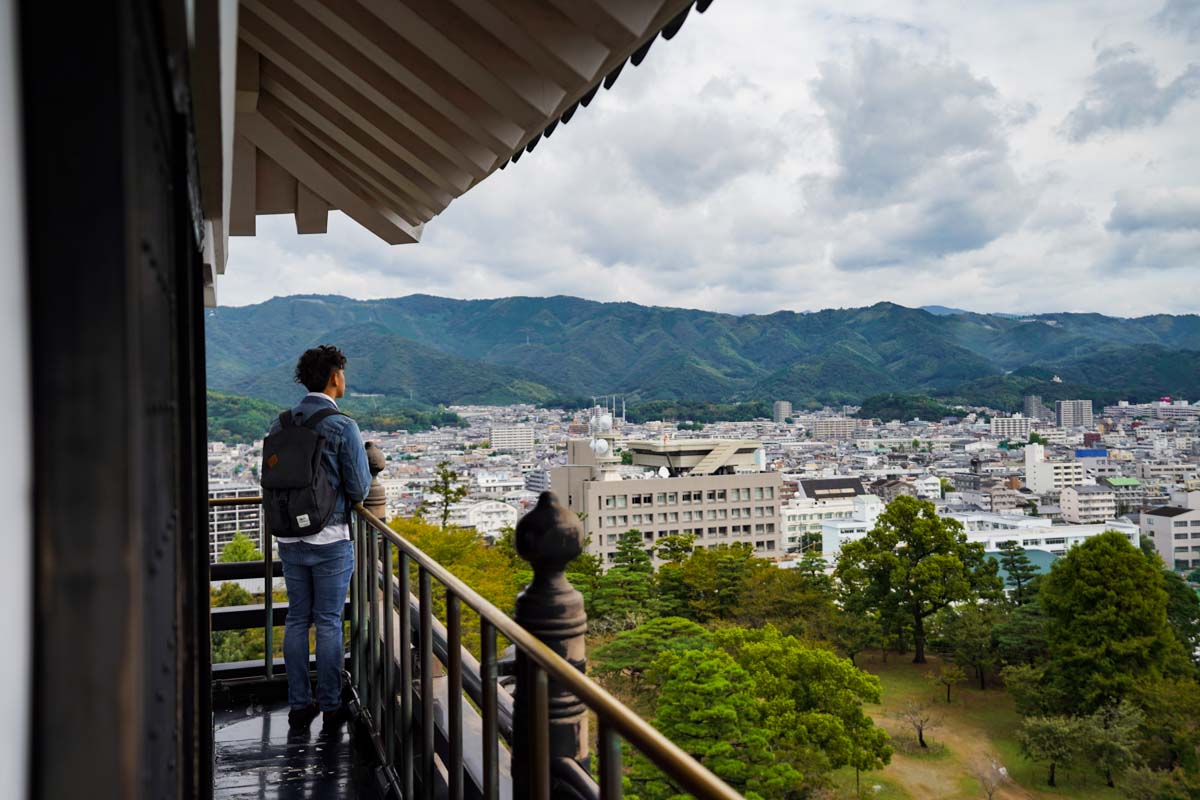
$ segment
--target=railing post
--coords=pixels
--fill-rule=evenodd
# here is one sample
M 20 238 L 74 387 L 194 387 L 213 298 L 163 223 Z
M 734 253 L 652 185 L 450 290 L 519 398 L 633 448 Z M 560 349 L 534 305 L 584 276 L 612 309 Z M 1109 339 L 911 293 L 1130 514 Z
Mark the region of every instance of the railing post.
M 587 620 L 583 597 L 565 578 L 566 565 L 583 551 L 584 533 L 578 518 L 558 503 L 553 493 L 543 491 L 535 508 L 518 523 L 515 539 L 516 552 L 533 567 L 533 579 L 516 600 L 515 621 L 582 672 L 586 671 L 585 639 Z M 513 797 L 534 797 L 548 776 L 534 774 L 537 765 L 568 757 L 587 769 L 588 724 L 585 707 L 579 698 L 552 680 L 549 685 L 549 736 L 535 728 L 541 715 L 536 707 L 538 666 L 517 647 L 512 761 Z M 550 753 L 534 753 L 535 748 L 547 746 Z
M 365 445 L 369 467 L 372 478 L 367 497 L 363 502 L 363 507 L 379 519 L 386 522 L 387 518 L 386 492 L 377 476 L 386 468 L 386 457 L 380 448 L 372 441 L 367 441 Z

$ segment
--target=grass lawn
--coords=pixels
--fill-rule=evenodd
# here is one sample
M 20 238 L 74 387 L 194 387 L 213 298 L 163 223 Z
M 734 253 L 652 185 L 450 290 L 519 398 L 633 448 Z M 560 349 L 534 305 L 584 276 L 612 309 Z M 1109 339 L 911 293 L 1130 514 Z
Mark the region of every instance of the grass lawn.
M 1101 777 L 1058 769 L 1058 788 L 1046 786 L 1047 767 L 1021 757 L 1015 736 L 1020 720 L 1008 695 L 1000 687 L 981 690 L 962 685 L 953 688 L 951 703 L 945 703 L 945 688 L 932 686 L 923 675 L 938 662 L 931 656 L 929 665 L 912 665 L 909 657 L 889 654 L 886 664 L 877 652 L 857 657 L 859 666 L 882 679 L 882 703 L 864 709 L 893 736 L 896 752 L 891 763 L 881 771 L 861 775 L 862 797 L 889 800 L 893 798 L 968 800 L 986 797 L 973 773 L 975 765 L 989 763 L 994 759 L 1004 766 L 1014 781 L 996 792 L 996 798 L 1078 798 L 1082 800 L 1117 800 L 1121 795 L 1105 786 Z M 926 729 L 925 736 L 933 753 L 916 747 L 914 730 L 890 716 L 909 700 L 929 701 L 940 719 L 936 726 Z M 855 778 L 853 770 L 841 770 L 833 776 L 841 798 L 855 798 Z

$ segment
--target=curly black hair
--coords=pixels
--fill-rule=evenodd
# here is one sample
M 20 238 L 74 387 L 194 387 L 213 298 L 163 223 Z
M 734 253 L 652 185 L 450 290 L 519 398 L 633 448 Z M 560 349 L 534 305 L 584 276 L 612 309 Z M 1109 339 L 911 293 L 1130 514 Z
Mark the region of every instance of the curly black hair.
M 330 345 L 320 345 L 304 352 L 297 363 L 294 375 L 295 382 L 304 385 L 309 391 L 318 392 L 326 388 L 335 370 L 344 369 L 347 360 L 345 356 L 337 347 Z

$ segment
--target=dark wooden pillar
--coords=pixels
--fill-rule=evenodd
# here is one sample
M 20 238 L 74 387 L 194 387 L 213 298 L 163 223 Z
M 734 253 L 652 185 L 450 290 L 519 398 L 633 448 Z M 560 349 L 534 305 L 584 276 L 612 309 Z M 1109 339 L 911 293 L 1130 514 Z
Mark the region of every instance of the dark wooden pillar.
M 205 796 L 209 765 L 203 761 L 207 736 L 207 623 L 204 495 L 203 342 L 199 255 L 189 168 L 192 159 L 181 97 L 168 52 L 158 2 L 95 2 L 62 6 L 23 0 L 20 13 L 34 413 L 35 614 L 31 797 L 160 798 Z

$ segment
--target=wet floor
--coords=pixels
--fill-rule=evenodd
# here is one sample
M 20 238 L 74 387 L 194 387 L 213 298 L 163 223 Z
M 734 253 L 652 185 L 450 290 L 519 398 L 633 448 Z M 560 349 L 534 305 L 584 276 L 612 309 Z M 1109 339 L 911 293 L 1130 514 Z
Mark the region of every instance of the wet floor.
M 344 725 L 332 730 L 324 730 L 319 716 L 309 728 L 297 731 L 289 730 L 286 703 L 265 706 L 245 704 L 217 710 L 215 716 L 214 790 L 218 800 L 378 800 L 380 796 L 373 788 L 369 770 L 356 760 L 349 727 Z

